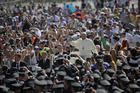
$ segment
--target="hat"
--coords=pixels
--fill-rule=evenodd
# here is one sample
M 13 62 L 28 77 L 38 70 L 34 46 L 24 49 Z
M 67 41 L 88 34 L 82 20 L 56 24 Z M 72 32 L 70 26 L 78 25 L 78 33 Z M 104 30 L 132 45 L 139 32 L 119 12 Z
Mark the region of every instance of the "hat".
M 13 73 L 14 78 L 18 78 L 19 77 L 19 73 L 18 72 L 14 72 L 16 73 Z
M 74 81 L 74 78 L 73 78 L 69 76 L 65 76 L 64 79 L 65 80 L 70 81 Z
M 36 78 L 39 80 L 44 80 L 45 78 L 45 76 L 43 75 L 41 75 Z
M 53 84 L 52 80 L 45 80 L 47 81 L 47 85 L 53 85 Z
M 122 68 L 125 70 L 130 70 L 132 68 L 128 65 L 124 65 Z
M 14 78 L 9 78 L 5 80 L 5 83 L 10 84 L 12 84 L 16 82 L 16 79 Z
M 104 73 L 106 74 L 103 74 L 103 78 L 106 80 L 110 81 L 111 79 L 111 78 L 108 74 Z
M 95 73 L 94 72 L 93 77 L 96 79 L 100 79 L 101 78 L 99 74 Z
M 123 65 L 120 61 L 121 60 L 117 60 L 116 64 L 119 68 L 120 67 Z
M 116 91 L 116 90 L 120 92 L 118 93 L 122 92 L 121 93 L 125 91 L 116 86 L 112 86 L 112 90 Z
M 0 80 L 4 80 L 5 76 L 6 75 L 0 75 Z
M 57 74 L 57 75 L 64 76 L 66 75 L 66 72 L 62 71 L 58 71 Z
M 124 82 L 125 84 L 130 82 L 131 81 L 127 78 L 129 77 L 123 77 L 125 78 L 120 78 L 120 82 L 121 80 L 123 84 Z
M 8 93 L 9 89 L 10 88 L 5 87 L 7 86 L 1 85 L 0 86 L 0 92 L 3 93 Z
M 103 86 L 110 86 L 111 85 L 109 81 L 105 80 L 100 80 L 100 84 Z
M 110 68 L 106 70 L 108 71 L 106 72 L 113 74 L 116 72 L 112 69 Z
M 42 86 L 47 85 L 47 81 L 45 80 L 35 80 L 34 83 L 39 86 Z
M 101 76 L 101 72 L 97 69 L 93 71 L 95 72 L 93 73 L 97 73 L 100 77 Z
M 140 87 L 136 84 L 129 84 L 129 87 L 132 89 L 140 89 Z
M 52 87 L 55 89 L 59 89 L 64 88 L 64 84 L 56 84 Z
M 73 82 L 72 84 L 71 82 L 72 87 L 81 87 L 81 84 L 77 82 Z
M 51 73 L 51 69 L 49 68 L 47 68 L 46 71 L 46 73 Z
M 23 86 L 24 82 L 23 81 L 19 81 L 21 82 L 17 82 L 10 85 L 13 86 L 15 88 L 19 88 Z
M 97 88 L 96 93 L 109 93 L 104 89 L 98 89 Z

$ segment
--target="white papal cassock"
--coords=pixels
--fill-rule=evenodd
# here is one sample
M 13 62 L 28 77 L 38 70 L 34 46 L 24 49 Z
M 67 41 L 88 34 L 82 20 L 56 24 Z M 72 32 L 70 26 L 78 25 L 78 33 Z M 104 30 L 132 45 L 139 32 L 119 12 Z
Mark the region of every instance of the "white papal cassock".
M 96 53 L 97 55 L 97 51 L 95 46 L 92 40 L 87 38 L 84 40 L 82 40 L 81 38 L 75 41 L 71 41 L 71 45 L 77 48 L 78 50 L 79 48 L 79 55 L 84 58 L 90 58 L 93 54 L 91 53 Z

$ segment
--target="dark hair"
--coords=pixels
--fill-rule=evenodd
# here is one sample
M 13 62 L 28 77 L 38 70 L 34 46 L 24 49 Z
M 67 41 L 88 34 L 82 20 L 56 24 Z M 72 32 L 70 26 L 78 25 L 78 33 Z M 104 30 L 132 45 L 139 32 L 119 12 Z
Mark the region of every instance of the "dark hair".
M 5 65 L 2 66 L 2 71 L 7 71 L 8 69 L 9 68 Z
M 111 55 L 104 55 L 103 60 L 104 58 L 104 61 L 109 63 L 113 61 L 111 60 L 113 60 Z

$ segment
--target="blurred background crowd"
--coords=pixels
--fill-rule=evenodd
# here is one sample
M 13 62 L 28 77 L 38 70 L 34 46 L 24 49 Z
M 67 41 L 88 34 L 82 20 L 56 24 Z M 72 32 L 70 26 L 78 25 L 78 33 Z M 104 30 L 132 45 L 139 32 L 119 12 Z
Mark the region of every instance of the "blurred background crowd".
M 57 2 L 50 3 L 50 5 L 46 6 L 41 3 L 30 2 L 28 5 L 16 4 L 11 8 L 0 7 L 0 93 L 140 93 L 140 19 L 139 8 L 129 0 L 93 0 L 94 8 L 91 1 L 85 0 L 81 0 L 80 3 L 75 3 L 78 1 L 73 0 L 72 3 L 65 3 L 60 6 Z

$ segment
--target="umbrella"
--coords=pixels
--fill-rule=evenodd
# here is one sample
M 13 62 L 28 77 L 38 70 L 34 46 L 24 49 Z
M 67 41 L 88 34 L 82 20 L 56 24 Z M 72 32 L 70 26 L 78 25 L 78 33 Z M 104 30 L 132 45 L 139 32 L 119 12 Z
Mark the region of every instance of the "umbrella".
M 72 4 L 65 4 L 64 7 L 64 9 L 67 9 L 68 6 L 69 8 L 71 11 L 71 12 L 75 12 L 76 10 Z
M 84 19 L 85 14 L 84 13 L 80 11 L 78 11 L 74 12 L 74 13 L 76 17 L 80 16 L 82 20 L 83 19 Z

